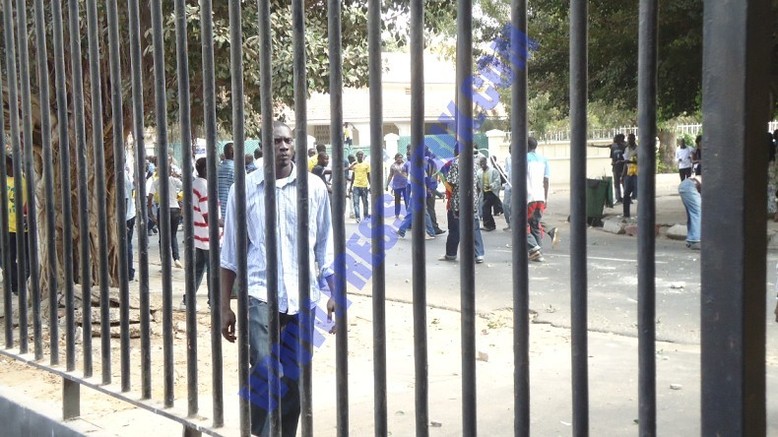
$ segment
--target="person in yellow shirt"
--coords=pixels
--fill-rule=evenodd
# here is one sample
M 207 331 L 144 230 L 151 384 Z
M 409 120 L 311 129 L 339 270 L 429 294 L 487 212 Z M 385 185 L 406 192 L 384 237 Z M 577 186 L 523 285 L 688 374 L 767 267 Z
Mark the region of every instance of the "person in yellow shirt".
M 309 172 L 313 172 L 314 167 L 318 164 L 318 157 L 321 152 L 326 153 L 326 145 L 320 144 L 313 148 L 308 149 L 308 156 L 307 167 Z
M 309 148 L 307 152 L 308 156 L 307 165 L 308 171 L 311 172 L 315 166 L 318 160 L 316 152 L 314 148 Z
M 348 123 L 344 123 L 343 129 L 344 141 L 344 145 L 350 147 L 353 145 L 353 137 L 352 130 Z
M 17 212 L 23 214 L 26 223 L 27 196 L 26 195 L 26 183 L 24 178 L 21 178 L 21 194 L 22 198 L 21 209 L 16 201 L 16 187 L 13 169 L 13 161 L 10 155 L 6 155 L 7 189 L 8 204 L 7 205 L 9 222 L 8 227 L 10 235 L 10 246 L 9 250 L 11 259 L 10 272 L 5 272 L 5 277 L 10 277 L 10 281 L 11 290 L 14 294 L 18 294 L 18 263 L 20 262 L 24 264 L 25 282 L 29 274 L 29 269 L 26 256 L 27 248 L 27 234 L 26 225 L 22 232 L 18 232 L 17 221 Z M 20 254 L 17 251 L 17 239 L 22 237 L 25 247 L 24 253 Z
M 369 200 L 368 196 L 369 192 L 369 187 L 370 165 L 364 161 L 364 153 L 360 150 L 356 155 L 356 161 L 348 168 L 354 172 L 352 181 L 352 187 L 350 190 L 353 194 L 352 196 L 353 206 L 356 222 L 359 223 L 361 219 L 359 204 L 360 198 L 364 207 L 364 218 L 370 218 Z

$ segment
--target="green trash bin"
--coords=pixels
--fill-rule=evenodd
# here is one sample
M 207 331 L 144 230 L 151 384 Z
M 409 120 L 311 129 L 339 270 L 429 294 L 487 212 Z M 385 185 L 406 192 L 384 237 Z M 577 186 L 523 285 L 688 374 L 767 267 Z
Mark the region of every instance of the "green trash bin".
M 590 224 L 594 224 L 602 220 L 603 215 L 603 210 L 605 205 L 613 206 L 612 197 L 612 177 L 605 177 L 601 179 L 587 179 L 586 182 L 586 207 L 587 220 Z

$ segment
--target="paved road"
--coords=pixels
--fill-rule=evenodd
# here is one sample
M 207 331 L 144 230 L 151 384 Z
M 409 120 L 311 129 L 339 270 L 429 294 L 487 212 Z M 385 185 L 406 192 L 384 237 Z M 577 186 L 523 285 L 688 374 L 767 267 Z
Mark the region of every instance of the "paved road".
M 610 234 L 599 228 L 587 228 L 589 326 L 591 330 L 637 336 L 637 239 L 631 236 Z M 700 252 L 687 249 L 683 242 L 660 236 L 656 241 L 656 306 L 657 338 L 664 340 L 694 344 L 699 343 L 700 283 Z M 566 186 L 551 192 L 549 207 L 545 220 L 549 226 L 558 226 L 562 233 L 561 243 L 555 248 L 549 248 L 550 241 L 545 239 L 545 262 L 529 264 L 530 308 L 538 313 L 537 321 L 564 327 L 570 327 L 570 296 L 569 205 L 569 192 Z M 497 232 L 483 233 L 486 250 L 486 263 L 476 266 L 476 308 L 484 313 L 512 306 L 511 249 L 506 247 L 511 235 L 501 230 L 505 225 L 502 217 L 497 217 Z M 427 299 L 429 305 L 458 309 L 460 305 L 459 262 L 446 262 L 437 260 L 444 252 L 446 234 L 426 243 Z M 412 285 L 411 238 L 398 239 L 388 227 L 386 262 L 386 298 L 401 301 L 412 301 Z M 665 226 L 685 223 L 685 213 L 676 189 L 677 175 L 658 175 L 657 180 L 656 223 Z M 356 251 L 369 260 L 369 228 L 347 219 L 346 238 L 350 240 L 351 253 L 357 259 Z M 773 323 L 775 268 L 778 252 L 768 252 L 768 279 L 767 306 L 768 334 L 778 336 L 778 324 Z M 370 295 L 372 270 L 364 261 L 360 270 L 353 263 L 347 267 L 358 271 L 365 281 L 350 281 L 349 291 Z M 444 203 L 440 200 L 436 206 L 441 227 L 446 229 Z M 158 255 L 157 239 L 152 237 L 150 241 L 152 259 Z M 606 215 L 615 216 L 622 211 L 618 208 L 605 210 Z M 177 304 L 184 290 L 173 287 Z M 770 222 L 768 228 L 778 229 L 778 224 Z
M 607 233 L 600 228 L 589 227 L 587 233 L 589 325 L 591 330 L 637 336 L 637 238 L 630 236 Z M 687 249 L 684 242 L 660 236 L 656 241 L 656 305 L 657 337 L 664 340 L 687 343 L 698 343 L 700 334 L 699 320 L 700 308 L 700 252 Z M 530 308 L 538 313 L 538 321 L 564 327 L 570 327 L 570 263 L 568 211 L 569 192 L 562 190 L 552 194 L 552 200 L 546 220 L 549 226 L 558 226 L 562 233 L 561 243 L 551 250 L 549 239 L 545 240 L 545 262 L 529 264 Z M 476 305 L 479 312 L 487 312 L 512 306 L 511 249 L 506 247 L 511 235 L 500 230 L 504 225 L 502 218 L 498 218 L 498 231 L 483 233 L 486 249 L 486 263 L 476 266 Z M 459 308 L 459 264 L 437 260 L 444 251 L 445 237 L 426 242 L 428 298 L 429 304 Z M 405 300 L 412 300 L 410 251 L 412 243 L 410 239 L 400 240 L 387 253 L 387 297 Z M 662 177 L 657 186 L 657 225 L 685 224 L 685 213 L 679 197 L 675 191 L 676 175 Z M 768 253 L 768 283 L 767 304 L 768 330 L 778 329 L 771 316 L 775 301 L 773 286 L 778 253 Z M 620 209 L 606 209 L 606 214 L 613 215 L 620 213 Z M 368 284 L 362 291 L 371 292 Z

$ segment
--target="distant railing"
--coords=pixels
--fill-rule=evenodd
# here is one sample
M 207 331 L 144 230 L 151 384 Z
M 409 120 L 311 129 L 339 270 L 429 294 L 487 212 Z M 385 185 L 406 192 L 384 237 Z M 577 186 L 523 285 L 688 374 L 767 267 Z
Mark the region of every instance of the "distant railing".
M 638 127 L 634 126 L 624 126 L 616 128 L 590 129 L 587 133 L 587 139 L 590 141 L 611 141 L 616 134 L 621 133 L 626 135 L 631 134 L 638 135 Z M 534 137 L 541 142 L 565 142 L 570 141 L 570 129 L 539 133 L 530 130 L 529 135 Z M 702 129 L 702 124 L 684 124 L 682 125 L 676 125 L 671 129 L 677 134 L 690 135 L 695 136 L 700 134 Z M 778 121 L 772 121 L 768 123 L 768 131 L 773 132 L 778 129 Z M 505 132 L 505 141 L 510 142 L 512 137 L 511 132 Z

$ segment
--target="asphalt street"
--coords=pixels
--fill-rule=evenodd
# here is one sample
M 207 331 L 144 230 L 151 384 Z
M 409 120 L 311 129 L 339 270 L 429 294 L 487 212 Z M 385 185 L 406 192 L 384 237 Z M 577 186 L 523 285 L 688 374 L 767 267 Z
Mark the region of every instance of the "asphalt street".
M 637 279 L 638 253 L 636 237 L 605 232 L 603 228 L 589 227 L 586 231 L 588 276 L 588 320 L 590 330 L 637 337 Z M 655 258 L 656 316 L 657 339 L 693 344 L 700 341 L 700 251 L 688 250 L 683 242 L 661 235 L 656 238 Z M 570 327 L 571 286 L 569 233 L 569 191 L 563 189 L 553 193 L 544 221 L 550 227 L 557 226 L 561 232 L 561 242 L 553 249 L 549 238 L 544 238 L 544 263 L 529 262 L 529 302 L 531 310 L 538 312 L 536 321 L 562 327 Z M 510 232 L 501 231 L 505 224 L 503 217 L 497 217 L 497 231 L 482 233 L 486 249 L 485 264 L 476 264 L 476 307 L 478 312 L 485 313 L 512 306 L 511 248 L 506 247 L 511 238 Z M 444 253 L 446 233 L 434 240 L 426 241 L 427 304 L 458 309 L 460 305 L 459 261 L 451 262 L 437 260 Z M 401 239 L 387 251 L 387 298 L 412 301 L 410 252 L 412 247 L 411 238 Z M 666 227 L 675 224 L 685 224 L 685 215 L 679 196 L 674 190 L 677 183 L 673 174 L 658 181 L 656 202 L 657 214 L 656 224 Z M 773 322 L 775 269 L 778 253 L 768 251 L 766 309 L 769 333 L 778 336 L 778 324 Z M 605 215 L 614 216 L 621 213 L 621 208 L 605 208 Z M 443 217 L 443 202 L 438 202 L 438 217 Z M 370 294 L 369 283 L 362 291 Z

